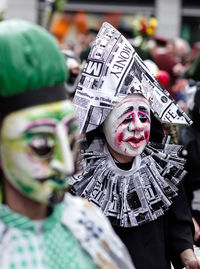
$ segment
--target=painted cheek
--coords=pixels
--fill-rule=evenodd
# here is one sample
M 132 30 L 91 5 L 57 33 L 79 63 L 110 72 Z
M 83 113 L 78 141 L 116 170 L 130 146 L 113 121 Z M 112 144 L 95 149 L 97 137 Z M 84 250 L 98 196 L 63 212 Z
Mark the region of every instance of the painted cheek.
M 115 138 L 114 142 L 115 140 L 115 145 L 119 147 L 121 144 L 124 136 L 123 132 L 118 132 L 120 133 L 115 132 Z
M 148 143 L 150 135 L 150 130 L 146 130 L 144 133 L 146 141 L 146 143 Z

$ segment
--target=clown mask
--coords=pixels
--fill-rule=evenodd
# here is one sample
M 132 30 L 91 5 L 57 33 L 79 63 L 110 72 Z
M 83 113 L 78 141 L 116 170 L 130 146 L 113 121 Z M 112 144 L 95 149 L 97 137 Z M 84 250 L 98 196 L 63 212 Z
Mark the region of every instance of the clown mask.
M 103 125 L 103 130 L 108 144 L 114 157 L 117 155 L 121 157 L 120 159 L 126 158 L 128 156 L 133 158 L 138 155 L 142 153 L 149 139 L 150 133 L 150 110 L 148 102 L 142 95 L 134 94 L 136 95 L 130 95 L 128 96 L 115 106 L 106 119 Z
M 5 176 L 10 183 L 20 192 L 31 199 L 47 204 L 51 204 L 59 202 L 63 199 L 64 194 L 68 187 L 68 183 L 67 176 L 74 174 L 75 165 L 77 154 L 77 124 L 72 104 L 68 101 L 60 101 L 58 102 L 35 106 L 30 108 L 17 111 L 17 112 L 8 114 L 3 121 L 0 135 L 1 155 L 1 166 Z

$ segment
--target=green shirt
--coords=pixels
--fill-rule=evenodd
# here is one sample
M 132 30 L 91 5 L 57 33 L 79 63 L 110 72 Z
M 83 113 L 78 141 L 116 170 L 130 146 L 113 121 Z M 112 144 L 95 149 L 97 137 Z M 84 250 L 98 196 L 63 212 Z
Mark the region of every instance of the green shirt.
M 0 204 L 0 269 L 8 269 L 45 269 L 49 268 L 56 269 L 83 269 L 96 268 L 95 264 L 66 226 L 61 223 L 62 214 L 65 209 L 66 205 L 62 204 L 55 206 L 53 212 L 43 223 L 40 230 L 37 230 L 34 222 L 29 219 L 10 210 L 7 206 Z
M 67 193 L 62 204 L 55 206 L 51 215 L 44 220 L 34 222 L 27 218 L 14 212 L 4 205 L 0 203 L 0 269 L 92 269 L 96 268 L 103 269 L 107 268 L 118 269 L 134 269 L 130 256 L 124 245 L 115 234 L 110 223 L 103 215 L 99 208 L 81 198 L 73 196 Z

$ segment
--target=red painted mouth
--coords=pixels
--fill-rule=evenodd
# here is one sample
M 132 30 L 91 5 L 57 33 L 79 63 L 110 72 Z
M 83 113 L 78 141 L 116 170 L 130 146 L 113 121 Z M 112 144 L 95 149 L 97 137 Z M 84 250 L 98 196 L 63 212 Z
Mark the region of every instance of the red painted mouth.
M 131 137 L 125 140 L 125 142 L 127 142 L 131 144 L 131 145 L 135 147 L 139 146 L 140 142 L 144 141 L 145 140 L 144 136 L 142 136 L 138 138 L 134 137 Z

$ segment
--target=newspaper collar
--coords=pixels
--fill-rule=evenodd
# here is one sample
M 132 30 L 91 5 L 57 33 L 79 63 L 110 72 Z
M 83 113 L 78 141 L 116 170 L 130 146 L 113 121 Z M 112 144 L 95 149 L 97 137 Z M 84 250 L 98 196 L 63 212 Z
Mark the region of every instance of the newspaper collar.
M 128 94 L 141 93 L 144 97 L 148 99 L 151 109 L 154 114 L 161 122 L 185 124 L 191 124 L 191 120 L 181 108 L 176 103 L 172 98 L 166 89 L 164 89 L 152 74 L 127 40 L 111 25 L 107 23 L 104 23 L 91 47 L 87 62 L 81 76 L 80 81 L 77 87 L 73 102 L 79 118 L 80 130 L 81 133 L 86 133 L 97 128 L 105 119 L 114 106 Z
M 130 170 L 125 171 L 117 167 L 112 158 L 103 140 L 99 138 L 95 140 L 83 153 L 83 171 L 71 178 L 71 191 L 75 194 L 83 197 L 100 207 L 105 216 L 109 217 L 112 224 L 124 227 L 132 227 L 141 225 L 152 221 L 163 215 L 165 211 L 169 208 L 172 203 L 172 198 L 177 195 L 177 186 L 186 173 L 184 170 L 184 160 L 178 157 L 178 153 L 181 147 L 169 144 L 163 144 L 154 148 L 152 143 L 149 143 L 142 154 Z

